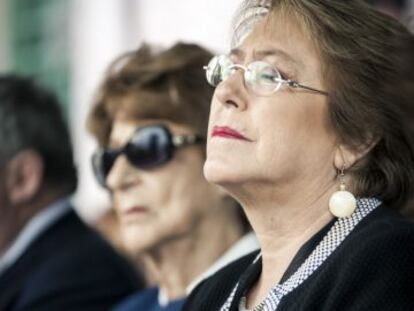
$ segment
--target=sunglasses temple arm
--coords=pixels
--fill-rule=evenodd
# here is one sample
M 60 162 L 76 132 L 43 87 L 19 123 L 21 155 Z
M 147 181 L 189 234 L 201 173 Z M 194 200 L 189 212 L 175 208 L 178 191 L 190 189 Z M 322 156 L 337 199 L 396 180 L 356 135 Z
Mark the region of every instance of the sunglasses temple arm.
M 190 136 L 177 135 L 172 138 L 172 142 L 175 147 L 177 147 L 194 144 L 200 143 L 205 141 L 204 140 L 201 136 L 197 135 L 188 135 Z

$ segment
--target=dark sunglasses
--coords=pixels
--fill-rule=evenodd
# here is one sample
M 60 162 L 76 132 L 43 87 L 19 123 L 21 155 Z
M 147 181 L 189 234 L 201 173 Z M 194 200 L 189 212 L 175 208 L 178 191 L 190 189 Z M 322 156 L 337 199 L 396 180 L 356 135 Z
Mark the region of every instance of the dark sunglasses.
M 106 179 L 116 160 L 119 155 L 124 154 L 132 165 L 141 169 L 153 169 L 166 163 L 173 158 L 175 149 L 183 146 L 197 144 L 203 142 L 203 138 L 198 135 L 173 135 L 167 127 L 162 125 L 150 125 L 152 126 L 141 127 L 136 130 L 131 138 L 124 147 L 118 149 L 100 148 L 96 150 L 92 156 L 92 165 L 95 176 L 100 185 L 107 188 Z

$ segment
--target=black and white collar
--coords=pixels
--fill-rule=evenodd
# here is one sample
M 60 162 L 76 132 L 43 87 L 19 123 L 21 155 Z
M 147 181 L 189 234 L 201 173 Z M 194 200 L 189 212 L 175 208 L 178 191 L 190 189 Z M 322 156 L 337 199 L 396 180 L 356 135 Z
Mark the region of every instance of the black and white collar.
M 310 254 L 297 269 L 297 270 L 281 283 L 274 286 L 270 291 L 265 299 L 254 311 L 272 311 L 276 310 L 282 298 L 292 291 L 305 281 L 308 277 L 314 273 L 353 230 L 357 224 L 371 212 L 381 204 L 380 200 L 373 198 L 362 198 L 357 200 L 357 210 L 349 217 L 336 219 L 330 227 L 328 231 Z M 239 288 L 240 280 L 233 289 L 226 301 L 219 311 L 228 311 L 235 302 L 233 301 Z M 260 253 L 254 260 L 252 265 L 257 265 L 261 257 Z M 244 299 L 238 302 L 239 306 L 239 310 L 245 310 L 243 304 Z

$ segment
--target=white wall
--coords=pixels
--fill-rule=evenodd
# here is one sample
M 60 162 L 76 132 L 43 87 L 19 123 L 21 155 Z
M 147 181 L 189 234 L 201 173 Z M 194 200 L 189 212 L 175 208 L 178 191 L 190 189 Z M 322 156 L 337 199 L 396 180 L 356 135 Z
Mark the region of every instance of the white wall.
M 108 63 L 115 57 L 124 50 L 125 35 L 123 25 L 124 19 L 121 0 L 72 0 L 71 5 L 71 33 L 72 82 L 71 105 L 70 116 L 75 155 L 79 171 L 80 182 L 75 198 L 75 203 L 78 209 L 86 219 L 93 219 L 104 209 L 108 206 L 108 200 L 105 192 L 98 188 L 93 178 L 90 166 L 90 155 L 94 147 L 93 138 L 86 134 L 85 122 L 92 97 Z
M 171 44 L 178 40 L 197 42 L 215 50 L 220 51 L 227 49 L 229 43 L 230 33 L 230 23 L 233 15 L 241 1 L 239 0 L 142 0 L 140 1 L 135 1 L 135 9 L 136 15 L 134 19 L 133 28 L 139 30 L 138 39 L 163 44 Z M 132 39 L 135 34 L 131 34 Z
M 184 41 L 192 41 L 221 52 L 228 49 L 231 18 L 241 0 L 72 0 L 71 17 L 71 41 L 73 64 L 73 70 L 71 114 L 71 124 L 74 141 L 75 153 L 79 169 L 80 179 L 79 189 L 75 197 L 75 202 L 81 215 L 86 219 L 92 221 L 109 206 L 107 194 L 98 187 L 92 175 L 90 167 L 90 156 L 95 146 L 93 139 L 85 132 L 85 121 L 93 94 L 101 79 L 105 69 L 110 62 L 123 51 L 136 48 L 144 41 L 158 45 L 167 46 L 179 40 Z

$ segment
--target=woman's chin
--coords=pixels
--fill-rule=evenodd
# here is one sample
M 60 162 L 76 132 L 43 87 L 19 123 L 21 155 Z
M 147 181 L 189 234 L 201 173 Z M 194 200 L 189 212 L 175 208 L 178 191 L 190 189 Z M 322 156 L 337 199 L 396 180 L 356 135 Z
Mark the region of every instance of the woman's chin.
M 139 228 L 134 228 L 132 225 L 128 228 L 122 228 L 121 233 L 122 231 L 122 236 L 124 244 L 128 251 L 134 254 L 139 254 L 147 251 L 157 245 L 157 237 L 153 234 L 149 234 L 143 230 Z
M 204 176 L 208 182 L 222 186 L 224 186 L 232 184 L 236 184 L 240 182 L 240 169 L 233 166 L 225 165 L 220 162 L 207 160 L 204 165 Z

